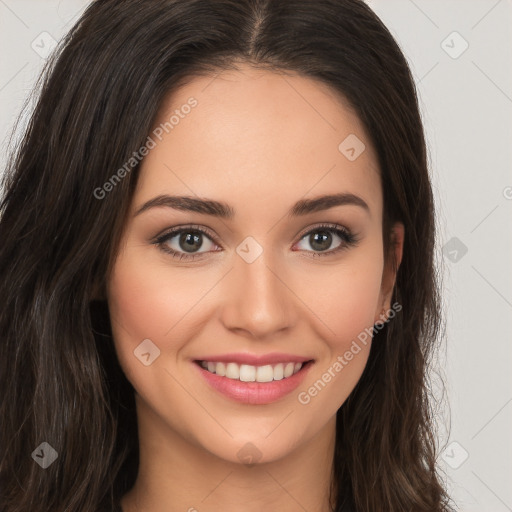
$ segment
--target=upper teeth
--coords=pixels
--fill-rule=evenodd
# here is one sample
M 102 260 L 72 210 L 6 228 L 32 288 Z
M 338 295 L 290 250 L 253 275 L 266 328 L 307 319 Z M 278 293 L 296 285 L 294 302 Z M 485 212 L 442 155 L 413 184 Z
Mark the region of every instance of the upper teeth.
M 255 366 L 243 364 L 241 365 L 231 362 L 227 363 L 219 362 L 213 362 L 201 361 L 201 366 L 211 372 L 221 376 L 246 382 L 269 382 L 275 380 L 280 380 L 291 376 L 299 371 L 303 364 L 290 362 L 288 363 L 281 363 L 274 365 Z

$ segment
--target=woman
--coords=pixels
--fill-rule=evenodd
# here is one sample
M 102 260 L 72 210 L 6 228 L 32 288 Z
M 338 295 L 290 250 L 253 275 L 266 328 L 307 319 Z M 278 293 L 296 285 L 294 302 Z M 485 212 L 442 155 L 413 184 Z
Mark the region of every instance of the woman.
M 428 384 L 428 368 L 438 338 L 440 315 L 433 257 L 434 216 L 424 137 L 413 81 L 404 56 L 377 16 L 360 0 L 291 0 L 286 2 L 247 0 L 96 0 L 64 40 L 49 69 L 32 120 L 5 177 L 0 223 L 1 359 L 1 511 L 250 511 L 446 511 L 451 506 L 436 470 L 436 442 Z

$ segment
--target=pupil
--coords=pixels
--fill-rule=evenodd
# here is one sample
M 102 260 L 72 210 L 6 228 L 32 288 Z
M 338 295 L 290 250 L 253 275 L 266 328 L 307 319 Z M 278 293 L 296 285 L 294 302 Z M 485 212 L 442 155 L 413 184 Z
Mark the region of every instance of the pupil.
M 196 250 L 200 248 L 201 235 L 199 234 L 183 233 L 180 238 L 180 244 L 183 244 L 185 250 L 191 249 L 195 249 Z
M 312 241 L 310 241 L 311 245 L 315 249 L 320 250 L 320 251 L 328 249 L 331 243 L 332 235 L 328 232 L 324 231 L 320 231 L 312 235 Z

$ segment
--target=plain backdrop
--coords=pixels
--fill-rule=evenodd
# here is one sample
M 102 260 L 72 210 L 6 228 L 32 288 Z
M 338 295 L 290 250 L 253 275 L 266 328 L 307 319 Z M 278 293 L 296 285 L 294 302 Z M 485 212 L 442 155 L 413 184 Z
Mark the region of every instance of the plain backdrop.
M 367 1 L 388 27 L 406 54 L 417 83 L 427 136 L 438 218 L 438 263 L 443 275 L 443 298 L 447 323 L 445 348 L 440 354 L 439 362 L 446 385 L 449 407 L 442 417 L 440 440 L 443 449 L 440 462 L 445 471 L 451 493 L 461 510 L 468 512 L 512 512 L 512 371 L 511 321 L 512 317 L 512 43 L 512 2 L 508 0 L 371 0 Z M 73 24 L 89 2 L 85 0 L 0 0 L 0 173 L 5 168 L 7 139 L 52 46 Z

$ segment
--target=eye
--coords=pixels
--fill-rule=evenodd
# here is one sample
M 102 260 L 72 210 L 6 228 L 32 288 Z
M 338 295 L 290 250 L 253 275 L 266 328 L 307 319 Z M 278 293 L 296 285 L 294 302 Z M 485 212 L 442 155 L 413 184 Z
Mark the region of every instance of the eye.
M 153 243 L 159 246 L 162 251 L 171 254 L 172 257 L 182 260 L 194 259 L 202 254 L 212 251 L 212 246 L 216 246 L 212 239 L 213 237 L 204 229 L 198 226 L 190 226 L 169 231 L 158 237 Z M 199 248 L 204 248 L 204 251 L 199 252 Z
M 328 224 L 323 224 L 306 233 L 298 244 L 309 245 L 312 249 L 313 253 L 310 255 L 314 257 L 331 255 L 356 245 L 359 240 L 346 228 L 341 226 Z M 337 243 L 337 239 L 339 241 L 333 250 L 331 247 L 333 243 Z M 301 247 L 301 249 L 311 252 L 307 247 Z
M 157 237 L 152 243 L 156 245 L 163 251 L 180 260 L 193 260 L 208 252 L 216 252 L 220 249 L 212 249 L 219 246 L 214 242 L 214 236 L 205 229 L 199 226 L 189 226 L 187 227 L 175 228 Z M 309 244 L 312 250 L 301 246 L 299 249 L 312 253 L 311 257 L 328 256 L 356 245 L 359 239 L 343 226 L 328 224 L 324 224 L 311 229 L 302 236 L 298 244 Z M 338 243 L 333 250 L 331 247 L 333 243 Z

